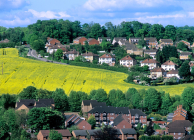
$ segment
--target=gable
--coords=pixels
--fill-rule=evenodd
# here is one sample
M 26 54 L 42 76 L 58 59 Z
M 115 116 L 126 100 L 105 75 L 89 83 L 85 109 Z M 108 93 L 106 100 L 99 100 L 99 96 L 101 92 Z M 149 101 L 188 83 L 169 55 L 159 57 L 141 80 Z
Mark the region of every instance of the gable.
M 19 110 L 26 109 L 24 110 L 29 109 L 26 105 L 25 105 L 24 104 L 20 106 L 17 110 Z

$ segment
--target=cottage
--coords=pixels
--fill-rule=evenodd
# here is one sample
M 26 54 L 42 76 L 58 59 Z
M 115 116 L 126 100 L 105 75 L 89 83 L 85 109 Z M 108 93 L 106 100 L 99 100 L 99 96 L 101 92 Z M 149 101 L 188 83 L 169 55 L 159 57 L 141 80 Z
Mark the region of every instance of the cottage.
M 147 59 L 141 62 L 141 67 L 143 67 L 145 65 L 149 66 L 149 69 L 153 69 L 157 67 L 159 67 L 159 62 L 153 59 Z
M 100 57 L 99 58 L 99 63 L 101 64 L 105 63 L 109 65 L 110 66 L 114 66 L 115 64 L 115 56 L 113 56 L 109 54 L 105 54 Z
M 137 64 L 137 61 L 128 55 L 126 56 L 120 60 L 120 65 L 126 67 L 130 67 Z
M 148 37 L 150 38 L 145 38 L 143 39 L 147 42 L 146 43 L 149 47 L 154 46 L 156 47 L 158 44 L 157 40 L 154 36 L 154 38 L 152 37 Z
M 88 135 L 86 130 L 74 130 L 73 129 L 72 134 L 76 139 L 81 140 L 88 140 L 87 137 Z
M 91 62 L 93 62 L 93 60 L 98 60 L 99 59 L 99 55 L 95 54 L 91 52 L 87 52 L 81 55 L 88 61 Z
M 189 55 L 192 55 L 192 52 L 184 52 L 180 53 L 180 60 L 185 60 L 189 59 Z
M 83 100 L 81 106 L 82 112 L 88 112 L 92 109 L 97 106 L 106 106 L 106 103 L 104 102 L 99 102 L 96 100 Z
M 141 38 L 139 37 L 130 37 L 129 39 L 129 43 L 138 44 L 138 43 Z
M 159 41 L 160 43 L 164 43 L 166 45 L 171 45 L 172 47 L 173 43 L 172 39 L 160 39 Z
M 121 40 L 126 41 L 128 40 L 124 37 L 115 37 L 113 40 L 112 44 L 114 45 L 114 44 L 119 42 Z
M 152 58 L 156 60 L 156 57 L 158 50 L 154 49 L 150 50 L 144 50 L 144 58 L 146 54 L 151 56 Z
M 107 42 L 111 42 L 111 38 L 109 37 L 98 37 L 99 44 L 101 44 L 104 38 Z
M 75 60 L 75 58 L 79 56 L 79 52 L 75 50 L 71 50 L 73 51 L 69 51 L 65 53 L 65 56 L 70 60 Z
M 120 129 L 122 134 L 122 140 L 137 140 L 137 132 L 134 130 L 136 129 L 130 128 L 126 129 Z
M 37 140 L 49 140 L 49 137 L 48 139 L 50 131 L 51 130 L 40 130 L 37 136 Z M 62 139 L 65 140 L 70 140 L 72 136 L 70 132 L 68 131 L 70 130 L 54 130 L 56 131 L 62 135 Z
M 150 78 L 155 79 L 159 78 L 160 77 L 165 77 L 166 75 L 166 71 L 162 68 L 155 68 L 152 70 L 150 70 Z
M 129 118 L 128 120 L 127 116 L 125 116 L 121 114 L 120 115 L 116 117 L 113 121 L 113 124 L 112 124 L 116 129 L 131 128 L 132 128 L 132 123 L 131 125 Z
M 84 37 L 78 37 L 73 40 L 73 44 L 79 44 L 84 45 L 84 43 L 87 39 Z
M 184 109 L 183 109 L 182 105 L 178 105 L 180 106 L 177 106 L 177 110 L 174 111 L 172 122 L 173 120 L 173 122 L 177 120 L 186 120 L 188 116 L 187 115 L 187 111 Z
M 83 45 L 85 45 L 85 42 L 88 42 L 88 45 L 99 45 L 99 43 L 96 39 L 92 38 L 88 38 L 87 40 L 83 42 Z
M 130 43 L 126 45 L 126 48 L 127 54 L 133 54 L 143 56 L 143 50 L 142 49 L 138 49 L 134 44 L 130 44 Z
M 172 70 L 168 72 L 167 71 L 166 77 L 171 78 L 169 77 L 174 77 L 174 76 L 178 78 L 179 80 L 180 78 L 180 77 L 178 73 L 178 70 Z
M 169 71 L 172 70 L 176 70 L 178 67 L 179 66 L 175 63 L 169 60 L 167 61 L 160 66 L 165 70 Z
M 7 39 L 0 41 L 0 43 L 9 43 L 9 40 Z
M 47 46 L 52 45 L 57 45 L 55 44 L 60 43 L 60 41 L 54 38 L 47 37 L 46 47 L 44 48 L 47 48 Z

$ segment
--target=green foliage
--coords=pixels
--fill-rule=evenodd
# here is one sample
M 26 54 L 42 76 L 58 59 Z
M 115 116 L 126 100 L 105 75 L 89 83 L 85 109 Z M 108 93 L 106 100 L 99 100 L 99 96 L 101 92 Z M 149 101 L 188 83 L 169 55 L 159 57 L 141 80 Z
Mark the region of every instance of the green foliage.
M 182 42 L 179 42 L 177 45 L 177 49 L 179 49 L 183 51 L 187 51 L 188 50 L 188 46 Z
M 191 76 L 190 70 L 189 61 L 187 60 L 185 61 L 184 61 L 179 70 L 179 74 L 181 78 L 182 77 L 186 79 L 189 78 L 190 81 L 190 74 Z
M 0 120 L 0 139 L 4 140 L 8 138 L 9 136 L 9 127 L 4 120 Z
M 161 129 L 159 125 L 158 124 L 154 124 L 154 130 L 159 129 Z
M 39 39 L 40 40 L 36 40 L 31 43 L 31 47 L 38 52 L 45 49 L 45 45 L 43 41 Z
M 63 54 L 63 50 L 62 49 L 58 49 L 55 53 L 56 54 L 54 54 L 57 60 L 63 59 L 62 58 Z
M 134 77 L 131 75 L 129 75 L 126 80 L 127 83 L 133 83 Z
M 138 131 L 142 128 L 141 123 L 138 123 L 136 129 Z
M 134 107 L 137 108 L 142 108 L 141 104 L 140 104 L 142 100 L 142 98 L 140 94 L 139 93 L 138 91 L 137 93 L 133 94 L 132 97 L 132 102 Z
M 49 134 L 49 139 L 52 140 L 62 140 L 62 134 L 60 133 L 57 132 L 59 131 L 51 130 Z
M 87 122 L 92 126 L 92 128 L 93 130 L 96 124 L 96 120 L 94 116 L 92 115 L 91 115 L 88 120 Z
M 77 57 L 76 57 L 74 61 L 77 62 L 86 62 L 86 60 L 83 56 L 79 56 Z
M 163 135 L 162 138 L 162 140 L 174 140 L 173 136 L 169 135 Z
M 70 132 L 71 134 L 73 130 L 79 130 L 78 126 L 72 125 L 74 126 L 72 126 L 68 128 L 67 128 Z
M 181 96 L 184 108 L 189 111 L 192 109 L 191 106 L 194 102 L 194 88 L 190 87 L 186 87 L 188 88 L 185 88 Z
M 154 131 L 152 126 L 152 122 L 150 121 L 149 125 L 147 126 L 146 133 L 149 137 L 150 136 L 152 135 Z
M 169 93 L 166 93 L 164 97 L 162 98 L 162 102 L 161 109 L 165 110 L 166 111 L 165 116 L 168 112 L 169 107 L 173 104 L 172 103 Z
M 180 59 L 174 57 L 170 57 L 169 60 L 175 63 L 179 66 L 183 63 L 182 62 Z
M 162 50 L 162 63 L 167 62 L 165 61 L 169 60 L 170 57 L 173 57 L 178 58 L 178 54 L 177 49 L 175 46 L 164 46 Z
M 103 90 L 105 89 L 99 89 L 95 91 L 97 92 L 96 93 L 94 97 L 94 100 L 97 100 L 99 102 L 106 102 L 107 105 L 109 105 L 108 95 L 107 95 L 106 91 Z
M 32 86 L 27 86 L 29 87 L 22 89 L 24 90 L 20 92 L 19 95 L 18 95 L 20 99 L 36 99 L 36 93 L 35 95 L 36 88 Z
M 146 40 L 145 42 L 144 38 L 141 38 L 138 42 L 139 45 L 143 47 L 146 46 Z
M 3 94 L 0 99 L 0 106 L 1 106 L 6 109 L 10 108 L 14 108 L 16 103 L 16 100 L 17 96 L 16 95 L 4 94 Z
M 137 93 L 139 92 L 134 88 L 129 88 L 126 93 L 126 100 L 131 101 L 132 100 L 132 96 L 136 94 Z
M 121 100 L 125 100 L 125 95 L 121 90 L 117 90 L 113 89 L 114 90 L 110 90 L 108 95 L 109 101 L 111 105 L 111 106 L 115 106 L 116 108 L 117 103 Z

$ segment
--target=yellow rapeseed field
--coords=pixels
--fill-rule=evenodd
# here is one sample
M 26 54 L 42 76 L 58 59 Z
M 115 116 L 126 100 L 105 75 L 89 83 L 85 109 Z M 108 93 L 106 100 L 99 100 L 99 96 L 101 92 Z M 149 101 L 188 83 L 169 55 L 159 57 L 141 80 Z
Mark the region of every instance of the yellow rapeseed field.
M 18 94 L 24 88 L 28 86 L 35 86 L 36 88 L 40 88 L 49 90 L 53 91 L 57 88 L 63 88 L 68 95 L 72 90 L 79 91 L 83 91 L 87 93 L 94 89 L 104 88 L 108 93 L 112 89 L 119 89 L 126 92 L 128 88 L 145 89 L 151 88 L 152 87 L 142 86 L 131 84 L 125 83 L 123 80 L 127 78 L 127 74 L 105 70 L 75 66 L 54 64 L 46 62 L 19 57 L 17 49 L 11 48 L 5 48 L 6 54 L 7 55 L 3 55 L 3 49 L 0 49 L 0 94 L 7 93 L 14 94 Z M 177 94 L 181 94 L 185 87 L 189 86 L 193 86 L 193 84 L 180 84 L 182 85 L 168 86 L 161 86 L 155 87 L 158 91 L 162 90 L 173 95 Z M 3 64 L 3 70 L 4 72 L 2 76 L 2 62 Z

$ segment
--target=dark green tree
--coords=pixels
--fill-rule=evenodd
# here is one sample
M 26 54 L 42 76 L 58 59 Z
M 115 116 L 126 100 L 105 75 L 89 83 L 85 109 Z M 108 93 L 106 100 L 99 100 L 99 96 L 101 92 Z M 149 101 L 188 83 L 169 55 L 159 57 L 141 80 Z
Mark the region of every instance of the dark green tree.
M 6 109 L 10 108 L 14 108 L 16 103 L 16 100 L 17 96 L 16 95 L 4 94 L 3 94 L 0 99 L 0 106 L 4 107 Z
M 186 87 L 188 88 L 185 88 L 181 96 L 184 108 L 189 111 L 191 110 L 191 106 L 194 102 L 194 88 L 190 87 Z
M 139 92 L 134 88 L 129 88 L 127 91 L 125 97 L 126 95 L 126 100 L 131 101 L 132 100 L 132 96 L 136 94 L 137 93 Z
M 172 103 L 169 93 L 166 93 L 164 97 L 162 98 L 162 102 L 161 109 L 165 110 L 167 115 L 168 111 L 169 107 L 173 104 Z
M 96 120 L 94 116 L 92 115 L 91 115 L 88 120 L 87 122 L 92 126 L 92 128 L 93 130 L 96 124 Z
M 35 92 L 37 89 L 36 88 L 32 86 L 27 86 L 29 87 L 22 89 L 24 90 L 20 92 L 18 96 L 19 96 L 20 99 L 36 99 L 36 95 Z
M 38 52 L 42 50 L 45 50 L 45 45 L 43 41 L 39 39 L 40 40 L 36 40 L 31 43 L 31 47 Z
M 62 49 L 58 49 L 55 53 L 56 54 L 54 54 L 57 60 L 58 60 L 62 59 L 63 55 L 63 50 Z
M 97 100 L 99 102 L 106 102 L 107 105 L 109 105 L 108 95 L 107 94 L 105 90 L 103 89 L 100 89 L 96 90 L 96 93 L 94 97 L 94 100 Z
M 57 131 L 53 130 L 51 130 L 49 134 L 49 140 L 62 140 L 62 134 Z
M 179 74 L 181 78 L 182 77 L 188 81 L 190 80 L 190 74 L 191 76 L 190 70 L 189 61 L 187 60 L 185 61 L 184 61 L 179 70 Z
M 114 90 L 110 90 L 108 96 L 109 101 L 111 105 L 111 106 L 115 106 L 116 108 L 117 103 L 121 100 L 125 100 L 125 94 L 122 94 L 124 93 L 120 90 L 118 90 L 112 89 Z
M 179 49 L 183 51 L 187 51 L 188 50 L 188 46 L 184 43 L 183 42 L 179 42 L 177 45 L 177 49 Z

